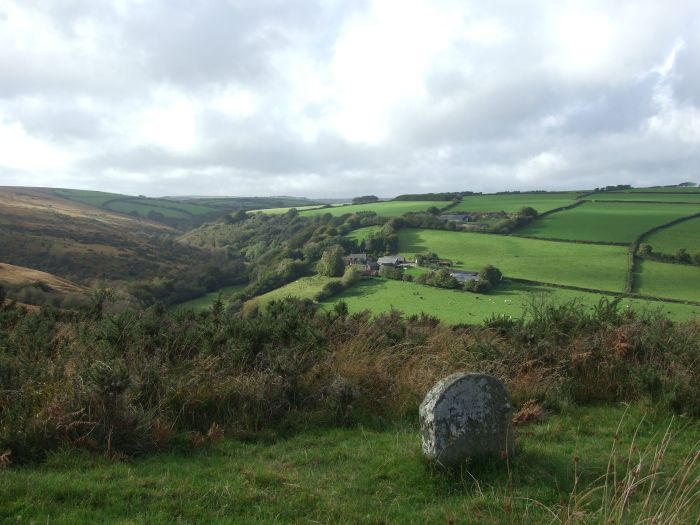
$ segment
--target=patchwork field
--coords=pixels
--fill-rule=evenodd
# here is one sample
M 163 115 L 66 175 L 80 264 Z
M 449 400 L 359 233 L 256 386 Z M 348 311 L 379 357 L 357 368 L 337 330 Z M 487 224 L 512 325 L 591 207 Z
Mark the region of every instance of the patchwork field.
M 695 218 L 675 225 L 656 232 L 645 238 L 643 242 L 650 244 L 654 251 L 662 253 L 674 255 L 679 248 L 685 248 L 691 255 L 700 251 L 700 218 Z
M 408 229 L 399 231 L 400 252 L 409 256 L 417 253 L 434 252 L 440 256 L 458 262 L 460 268 L 477 271 L 487 264 L 496 265 L 506 276 L 545 282 L 584 287 L 599 290 L 623 291 L 627 265 L 626 247 L 577 244 L 506 236 L 419 229 Z
M 308 216 L 321 215 L 328 213 L 334 216 L 340 216 L 351 213 L 371 211 L 383 216 L 392 217 L 397 217 L 412 211 L 424 211 L 432 207 L 443 208 L 451 203 L 444 201 L 387 201 L 383 202 L 333 207 L 303 211 L 302 215 Z
M 629 243 L 639 234 L 651 228 L 671 221 L 677 218 L 700 212 L 700 205 L 682 204 L 632 203 L 627 204 L 615 203 L 588 202 L 572 209 L 558 212 L 533 222 L 516 233 L 520 234 L 544 238 L 590 241 Z
M 450 212 L 493 212 L 504 211 L 510 213 L 519 211 L 522 208 L 528 206 L 535 208 L 540 213 L 568 205 L 573 204 L 579 194 L 578 192 L 550 193 L 545 194 L 539 193 L 506 194 L 494 195 L 465 196 L 460 204 L 450 209 Z
M 273 215 L 281 215 L 285 213 L 294 208 L 301 212 L 302 211 L 317 209 L 322 207 L 324 205 L 308 205 L 310 206 L 288 207 L 272 208 L 264 209 L 252 210 L 247 213 L 263 213 Z
M 700 301 L 700 267 L 694 266 L 656 262 L 656 261 L 645 260 L 639 262 L 635 283 L 635 292 L 656 297 L 696 301 Z
M 329 309 L 339 300 L 345 301 L 351 313 L 368 310 L 376 314 L 387 312 L 394 308 L 408 315 L 419 315 L 423 313 L 437 317 L 442 321 L 451 324 L 465 323 L 472 324 L 478 323 L 494 315 L 505 315 L 518 318 L 523 316 L 525 307 L 533 302 L 545 300 L 560 303 L 578 299 L 584 308 L 592 309 L 605 295 L 517 283 L 506 283 L 490 293 L 486 295 L 436 288 L 413 283 L 377 278 L 363 280 L 353 287 L 322 303 L 324 308 Z M 660 311 L 677 320 L 700 318 L 700 307 L 653 301 L 622 299 L 621 308 L 630 307 L 638 311 Z
M 614 201 L 618 200 L 631 201 L 660 202 L 675 202 L 696 203 L 700 204 L 700 192 L 688 192 L 666 193 L 638 192 L 608 192 L 596 194 L 585 197 L 586 200 L 597 201 Z

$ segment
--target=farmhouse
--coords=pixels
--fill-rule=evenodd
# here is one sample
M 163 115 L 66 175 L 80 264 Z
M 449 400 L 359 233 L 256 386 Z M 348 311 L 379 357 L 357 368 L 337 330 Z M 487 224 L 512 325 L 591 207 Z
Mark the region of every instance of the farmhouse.
M 470 215 L 464 214 L 445 214 L 439 216 L 439 219 L 444 221 L 463 222 L 468 222 L 472 219 Z
M 347 258 L 347 263 L 348 265 L 355 264 L 364 264 L 368 261 L 367 256 L 365 253 L 353 254 L 351 253 Z
M 479 280 L 479 274 L 475 272 L 453 271 L 449 273 L 453 277 L 459 282 L 464 283 L 471 281 L 475 281 Z
M 406 263 L 405 257 L 398 255 L 390 255 L 388 256 L 380 257 L 377 261 L 380 266 L 387 266 L 396 267 Z

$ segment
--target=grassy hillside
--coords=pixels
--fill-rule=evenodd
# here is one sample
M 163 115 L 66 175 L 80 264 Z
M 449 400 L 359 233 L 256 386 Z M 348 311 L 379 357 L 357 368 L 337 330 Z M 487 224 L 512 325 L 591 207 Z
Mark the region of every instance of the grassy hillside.
M 175 231 L 162 224 L 116 213 L 59 197 L 49 190 L 35 190 L 24 188 L 0 188 L 0 220 L 5 224 L 0 230 L 0 262 L 36 269 L 78 282 L 93 278 L 112 280 L 145 278 L 163 275 L 192 261 L 193 249 L 175 244 L 165 238 Z
M 116 523 L 317 523 L 472 523 L 545 523 L 558 516 L 564 519 L 575 499 L 580 522 L 594 523 L 601 508 L 600 478 L 605 475 L 614 439 L 624 457 L 633 440 L 640 451 L 657 444 L 671 417 L 636 404 L 627 410 L 620 406 L 580 407 L 518 430 L 519 453 L 508 462 L 471 467 L 470 474 L 451 476 L 430 468 L 421 456 L 417 425 L 412 422 L 382 429 L 356 428 L 311 430 L 270 443 L 226 440 L 187 454 L 163 453 L 131 462 L 113 461 L 97 456 L 66 452 L 51 455 L 45 465 L 6 471 L 0 489 L 0 521 L 13 522 L 69 524 Z M 687 451 L 694 448 L 700 427 L 695 423 L 672 426 L 677 432 L 665 453 L 664 472 L 673 472 L 680 467 Z M 644 483 L 631 494 L 629 519 L 634 518 L 648 490 Z M 700 510 L 696 502 L 687 508 L 669 508 L 683 513 L 675 521 L 690 523 Z M 652 499 L 654 509 L 662 503 L 667 475 L 658 483 L 659 491 Z M 620 474 L 628 471 L 620 460 Z
M 173 309 L 184 310 L 191 309 L 195 311 L 201 311 L 210 308 L 219 297 L 221 297 L 223 302 L 227 303 L 229 298 L 234 294 L 243 291 L 246 285 L 231 285 L 233 286 L 228 286 L 214 292 L 209 293 L 202 296 L 173 306 Z
M 383 216 L 392 217 L 397 217 L 412 211 L 424 211 L 432 207 L 443 208 L 451 203 L 443 201 L 422 201 L 418 202 L 412 201 L 388 201 L 384 202 L 332 207 L 327 208 L 303 211 L 301 215 L 308 216 L 322 215 L 328 213 L 334 216 L 340 216 L 351 213 L 371 211 Z
M 387 312 L 393 308 L 410 315 L 419 315 L 423 313 L 434 316 L 449 324 L 470 323 L 479 323 L 494 315 L 503 315 L 518 318 L 522 316 L 525 308 L 533 301 L 545 300 L 560 303 L 576 299 L 581 302 L 582 308 L 591 310 L 604 295 L 515 283 L 504 284 L 486 295 L 424 286 L 419 284 L 385 279 L 363 279 L 358 284 L 323 303 L 328 310 L 339 300 L 345 301 L 350 312 L 357 312 L 367 309 L 376 314 Z M 677 320 L 700 319 L 700 307 L 631 299 L 625 299 L 620 303 L 622 308 L 631 307 L 638 311 L 660 311 Z
M 700 205 L 677 204 L 635 203 L 624 204 L 619 203 L 588 202 L 575 208 L 556 213 L 534 221 L 524 228 L 518 230 L 518 234 L 540 237 L 572 240 L 629 243 L 639 234 L 651 228 L 671 221 L 677 218 L 700 212 Z
M 647 260 L 639 262 L 637 269 L 635 291 L 647 295 L 668 298 L 685 300 L 700 301 L 700 267 L 686 265 L 665 263 Z
M 335 279 L 328 277 L 315 275 L 313 276 L 303 277 L 282 287 L 276 289 L 266 293 L 251 300 L 250 303 L 255 303 L 262 307 L 274 300 L 280 300 L 289 297 L 295 297 L 301 299 L 312 299 L 323 287 L 326 283 Z
M 495 235 L 414 229 L 399 231 L 400 252 L 408 255 L 425 252 L 436 252 L 441 257 L 458 261 L 460 268 L 477 271 L 487 264 L 498 266 L 506 276 L 538 281 L 584 287 L 599 290 L 622 291 L 624 287 L 627 264 L 626 248 L 622 247 L 566 243 Z
M 287 207 L 272 208 L 264 209 L 260 209 L 252 210 L 248 213 L 263 213 L 273 215 L 280 215 L 286 213 L 293 208 L 297 209 L 299 211 L 311 210 L 320 208 L 324 205 L 307 205 L 309 206 Z
M 356 241 L 360 244 L 362 242 L 371 235 L 376 233 L 381 230 L 381 226 L 370 226 L 368 227 L 360 228 L 352 231 L 347 237 Z
M 463 197 L 462 202 L 450 210 L 456 212 L 493 212 L 504 211 L 510 213 L 519 211 L 522 208 L 528 206 L 535 208 L 540 213 L 564 206 L 566 206 L 574 203 L 578 193 L 537 193 L 505 194 L 470 196 Z
M 676 253 L 679 248 L 685 248 L 691 255 L 700 251 L 700 218 L 695 218 L 664 229 L 654 233 L 644 239 L 644 242 L 650 244 L 654 251 L 672 255 Z

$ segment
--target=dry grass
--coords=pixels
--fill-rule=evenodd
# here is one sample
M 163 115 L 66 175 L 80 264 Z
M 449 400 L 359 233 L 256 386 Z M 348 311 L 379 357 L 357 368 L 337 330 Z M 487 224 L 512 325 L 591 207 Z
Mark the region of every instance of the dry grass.
M 85 294 L 89 290 L 85 287 L 49 273 L 29 268 L 4 263 L 0 263 L 0 283 L 5 283 L 13 285 L 29 285 L 35 283 L 42 283 L 47 285 L 57 292 L 73 294 Z

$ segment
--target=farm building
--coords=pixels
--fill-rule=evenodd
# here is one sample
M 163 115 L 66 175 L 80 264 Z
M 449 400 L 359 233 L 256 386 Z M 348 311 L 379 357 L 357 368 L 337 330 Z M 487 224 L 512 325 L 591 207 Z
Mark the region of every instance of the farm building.
M 441 216 L 440 214 L 439 219 L 444 221 L 463 222 L 468 222 L 472 220 L 471 215 L 461 214 L 446 214 Z
M 406 263 L 405 257 L 398 255 L 390 255 L 388 256 L 380 257 L 377 261 L 380 266 L 391 266 L 395 267 Z
M 348 265 L 353 264 L 365 264 L 367 261 L 367 255 L 363 253 L 357 254 L 353 254 L 351 253 L 347 258 L 347 263 Z
M 471 281 L 475 281 L 479 280 L 479 274 L 475 272 L 452 271 L 450 274 L 453 277 L 460 283 L 465 283 Z

